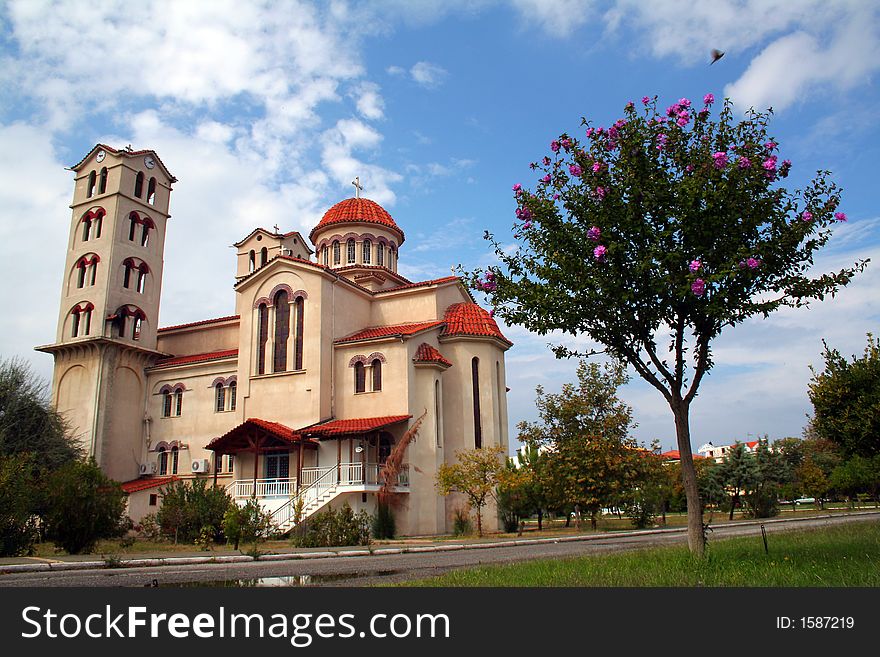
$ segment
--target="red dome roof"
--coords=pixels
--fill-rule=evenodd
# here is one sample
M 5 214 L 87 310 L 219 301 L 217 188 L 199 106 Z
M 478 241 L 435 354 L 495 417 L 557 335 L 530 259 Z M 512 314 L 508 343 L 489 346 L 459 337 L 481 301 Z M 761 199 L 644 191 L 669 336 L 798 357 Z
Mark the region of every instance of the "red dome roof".
M 444 319 L 446 326 L 442 332 L 440 337 L 461 335 L 495 337 L 500 339 L 509 345 L 513 345 L 501 332 L 493 317 L 485 310 L 475 303 L 464 302 L 451 305 L 446 311 Z
M 376 224 L 392 230 L 399 234 L 401 244 L 404 240 L 404 234 L 387 211 L 374 201 L 364 198 L 348 198 L 332 206 L 324 215 L 319 223 L 310 233 L 310 238 L 314 244 L 314 235 L 322 229 L 334 224 L 357 222 Z

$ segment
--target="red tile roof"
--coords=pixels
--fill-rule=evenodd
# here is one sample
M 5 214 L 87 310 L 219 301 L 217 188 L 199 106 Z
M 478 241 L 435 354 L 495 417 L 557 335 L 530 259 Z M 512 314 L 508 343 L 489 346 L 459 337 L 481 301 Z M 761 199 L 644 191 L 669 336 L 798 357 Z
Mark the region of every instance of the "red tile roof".
M 316 233 L 331 225 L 343 223 L 359 222 L 377 224 L 390 229 L 399 234 L 401 245 L 404 240 L 404 234 L 387 211 L 372 200 L 364 198 L 348 198 L 336 204 L 327 211 L 318 224 L 310 233 L 311 242 L 315 243 L 314 237 Z
M 231 429 L 221 436 L 215 438 L 206 445 L 206 449 L 213 450 L 225 450 L 238 451 L 251 448 L 247 443 L 249 433 L 248 429 L 255 426 L 261 429 L 277 439 L 285 443 L 295 443 L 304 442 L 306 446 L 317 448 L 317 442 L 310 439 L 304 439 L 300 432 L 296 431 L 285 425 L 279 423 L 258 418 L 249 418 L 244 422 Z
M 421 343 L 418 348 L 415 356 L 412 360 L 416 363 L 429 363 L 438 364 L 447 367 L 451 367 L 452 363 L 442 356 L 442 354 L 435 348 L 433 346 L 426 343 Z
M 195 327 L 241 319 L 239 315 L 234 315 L 217 318 L 202 320 L 190 323 L 158 328 L 158 332 L 165 332 L 179 329 Z
M 669 450 L 671 451 L 664 452 L 660 454 L 661 457 L 668 460 L 680 460 L 681 456 L 679 450 Z M 697 454 L 693 454 L 693 459 L 702 459 L 707 457 Z
M 229 350 L 219 351 L 183 356 L 160 359 L 154 367 L 163 367 L 216 360 L 233 357 L 237 357 L 238 353 L 238 349 L 233 349 Z
M 409 336 L 442 325 L 444 321 L 437 320 L 417 323 L 410 323 L 397 325 L 372 327 L 361 330 L 344 338 L 336 339 L 336 344 L 393 337 L 397 338 Z
M 327 436 L 325 437 L 363 433 L 376 430 L 410 419 L 413 415 L 400 415 L 396 416 L 386 416 L 371 418 L 346 419 L 334 420 L 304 428 L 299 430 L 304 435 Z
M 442 278 L 419 282 L 409 283 L 390 288 L 378 290 L 373 294 L 379 295 L 380 294 L 413 288 L 440 284 L 458 280 L 461 280 L 456 276 L 448 276 Z
M 446 326 L 441 334 L 441 337 L 459 336 L 482 336 L 498 338 L 509 345 L 514 344 L 503 335 L 493 317 L 485 310 L 475 303 L 465 302 L 451 305 L 445 313 Z
M 127 494 L 159 487 L 174 481 L 178 480 L 178 476 L 169 476 L 171 477 L 149 478 L 142 478 L 126 482 L 121 484 L 122 490 Z

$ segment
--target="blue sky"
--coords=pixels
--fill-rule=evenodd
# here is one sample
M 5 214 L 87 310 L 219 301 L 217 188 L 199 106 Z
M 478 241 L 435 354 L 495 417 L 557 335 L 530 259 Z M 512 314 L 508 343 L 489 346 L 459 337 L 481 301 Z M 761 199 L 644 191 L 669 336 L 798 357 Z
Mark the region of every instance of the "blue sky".
M 880 314 L 880 220 L 875 193 L 880 131 L 877 124 L 880 21 L 872 3 L 840 0 L 694 1 L 480 0 L 353 2 L 41 2 L 30 0 L 0 5 L 0 236 L 5 252 L 0 262 L 2 355 L 23 357 L 48 379 L 53 361 L 31 348 L 54 340 L 72 190 L 72 166 L 96 143 L 155 149 L 178 180 L 172 195 L 160 324 L 169 325 L 233 313 L 233 256 L 230 245 L 258 225 L 308 232 L 329 206 L 354 192 L 349 181 L 360 175 L 367 196 L 385 205 L 408 236 L 400 255 L 400 271 L 414 281 L 447 274 L 455 263 L 472 268 L 493 262 L 483 230 L 511 239 L 514 182 L 534 186 L 530 163 L 546 154 L 550 140 L 564 131 L 579 134 L 582 115 L 606 126 L 619 117 L 625 102 L 658 93 L 662 107 L 682 97 L 730 96 L 738 109 L 774 107 L 771 131 L 795 167 L 786 184 L 801 187 L 817 169 L 830 169 L 844 190 L 842 208 L 849 216 L 816 263 L 817 270 L 838 269 L 866 256 L 876 261 L 838 297 L 806 310 L 786 311 L 727 330 L 715 343 L 716 367 L 704 381 L 690 417 L 694 446 L 769 434 L 772 439 L 800 434 L 810 408 L 806 393 L 811 364 L 819 365 L 823 338 L 846 354 L 860 354 Z M 534 417 L 534 386 L 552 391 L 574 377 L 575 363 L 554 360 L 543 339 L 515 327 L 504 327 L 515 346 L 507 353 L 511 424 Z M 657 391 L 636 380 L 621 392 L 635 410 L 637 438 L 674 447 L 672 416 Z M 719 63 L 708 65 L 711 48 L 726 51 Z M 584 346 L 584 338 L 552 337 Z

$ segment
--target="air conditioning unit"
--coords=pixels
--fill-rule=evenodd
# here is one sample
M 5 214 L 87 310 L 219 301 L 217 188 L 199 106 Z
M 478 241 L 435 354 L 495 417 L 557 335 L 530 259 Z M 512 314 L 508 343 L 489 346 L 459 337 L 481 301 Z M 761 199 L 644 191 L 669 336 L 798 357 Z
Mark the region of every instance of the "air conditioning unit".
M 156 474 L 157 470 L 157 465 L 153 461 L 148 463 L 142 463 L 139 467 L 139 471 L 140 475 L 147 475 Z
M 199 459 L 197 460 L 193 460 L 191 465 L 191 469 L 193 473 L 205 473 L 209 471 L 209 459 Z

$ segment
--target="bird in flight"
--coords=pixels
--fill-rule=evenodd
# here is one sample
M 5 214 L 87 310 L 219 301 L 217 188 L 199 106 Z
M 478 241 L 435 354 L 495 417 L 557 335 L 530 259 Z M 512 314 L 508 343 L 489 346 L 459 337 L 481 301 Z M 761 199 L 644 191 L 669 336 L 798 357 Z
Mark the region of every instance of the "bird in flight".
M 723 57 L 725 53 L 717 49 L 713 49 L 711 52 L 712 62 L 711 60 L 710 65 L 713 64 Z

